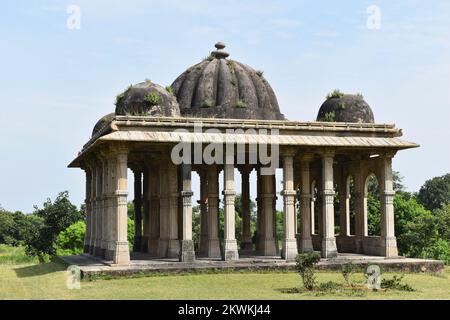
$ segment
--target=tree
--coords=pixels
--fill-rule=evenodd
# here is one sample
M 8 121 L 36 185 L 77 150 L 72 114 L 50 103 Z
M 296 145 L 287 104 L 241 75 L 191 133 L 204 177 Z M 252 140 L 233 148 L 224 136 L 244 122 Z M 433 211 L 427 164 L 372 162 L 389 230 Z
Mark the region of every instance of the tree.
M 56 243 L 56 251 L 58 256 L 75 255 L 83 253 L 84 241 L 86 230 L 86 225 L 84 221 L 78 221 L 67 228 L 60 233 L 57 238 Z
M 431 179 L 426 181 L 424 185 L 421 187 L 417 196 L 418 201 L 426 208 L 432 211 L 439 208 L 443 205 L 450 203 L 450 173 L 445 175 L 437 177 Z
M 27 255 L 36 256 L 41 262 L 45 261 L 47 256 L 56 256 L 56 242 L 58 234 L 76 222 L 84 219 L 83 213 L 77 210 L 77 207 L 70 202 L 68 191 L 59 193 L 59 194 L 53 203 L 50 198 L 43 204 L 43 208 L 39 209 L 36 205 L 34 215 L 41 219 L 36 228 L 25 241 Z

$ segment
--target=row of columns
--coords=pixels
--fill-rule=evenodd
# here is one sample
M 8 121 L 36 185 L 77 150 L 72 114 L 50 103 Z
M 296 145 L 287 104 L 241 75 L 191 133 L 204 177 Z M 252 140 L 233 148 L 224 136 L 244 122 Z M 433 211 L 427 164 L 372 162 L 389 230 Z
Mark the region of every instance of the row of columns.
M 87 162 L 85 166 L 86 176 L 86 219 L 87 225 L 84 246 L 84 252 L 108 260 L 110 260 L 117 264 L 128 263 L 130 259 L 127 237 L 127 158 L 128 152 L 126 148 L 118 147 L 110 152 L 101 155 Z
M 156 165 L 135 171 L 135 235 L 134 246 L 154 256 L 173 258 L 177 257 L 182 261 L 194 261 L 195 255 L 192 237 L 192 206 L 191 165 L 182 165 L 179 170 L 167 155 Z M 119 264 L 127 264 L 130 259 L 127 238 L 127 162 L 128 150 L 124 148 L 117 148 L 87 163 L 86 168 L 86 194 L 87 230 L 84 251 Z M 218 182 L 219 170 L 217 165 L 209 165 L 199 172 L 201 181 L 200 198 L 201 223 L 199 253 L 211 258 L 221 258 L 225 260 L 234 260 L 239 258 L 237 243 L 235 233 L 235 198 L 234 165 L 231 158 L 224 164 L 224 229 L 223 250 L 221 250 L 219 236 L 219 187 Z M 295 237 L 296 226 L 294 172 L 293 165 L 295 152 L 283 154 L 283 191 L 284 207 L 283 211 L 284 231 L 281 254 L 284 259 L 293 260 L 298 252 L 309 252 L 313 250 L 311 234 L 312 210 L 311 205 L 312 193 L 310 181 L 310 163 L 313 157 L 307 154 L 303 155 L 300 162 L 301 174 L 301 199 L 302 225 L 299 249 Z M 275 176 L 257 174 L 257 223 L 256 250 L 267 256 L 277 255 L 279 250 L 276 238 L 275 207 L 276 197 Z M 327 151 L 322 154 L 322 213 L 321 218 L 322 228 L 322 256 L 326 258 L 337 256 L 336 238 L 334 232 L 334 189 L 333 172 L 334 152 Z M 385 243 L 387 256 L 396 254 L 396 246 L 394 233 L 392 175 L 391 158 L 383 157 L 382 194 L 382 238 Z M 242 169 L 243 224 L 242 249 L 251 249 L 249 197 L 249 178 L 250 168 Z M 179 185 L 176 179 L 181 179 Z
M 332 151 L 322 153 L 321 157 L 322 166 L 321 179 L 318 183 L 321 194 L 321 200 L 319 204 L 319 233 L 322 238 L 321 249 L 323 258 L 335 257 L 337 253 L 337 248 L 334 230 L 334 176 L 333 171 L 334 155 Z M 376 172 L 378 172 L 381 201 L 381 239 L 383 251 L 379 254 L 390 258 L 398 255 L 394 226 L 394 213 L 393 200 L 395 193 L 393 189 L 392 164 L 393 154 L 386 153 L 371 161 L 377 164 Z M 316 205 L 311 184 L 309 163 L 313 160 L 313 155 L 304 155 L 300 163 L 301 179 L 301 215 L 302 226 L 299 245 L 300 252 L 308 252 L 313 250 L 311 235 L 314 229 L 314 205 Z M 355 235 L 356 253 L 365 253 L 363 249 L 363 243 L 368 235 L 367 204 L 367 193 L 365 184 L 366 172 L 363 167 L 365 165 L 363 161 L 352 163 L 355 187 L 355 201 L 357 208 Z M 340 236 L 350 236 L 350 192 L 347 180 L 342 169 L 337 176 L 340 192 L 340 205 L 339 212 Z

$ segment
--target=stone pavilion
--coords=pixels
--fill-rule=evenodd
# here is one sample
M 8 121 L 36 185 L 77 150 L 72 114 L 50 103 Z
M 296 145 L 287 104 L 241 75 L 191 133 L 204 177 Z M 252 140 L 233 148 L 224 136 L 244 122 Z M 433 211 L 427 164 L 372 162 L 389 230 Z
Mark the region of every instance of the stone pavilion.
M 198 258 L 234 261 L 247 254 L 293 260 L 299 252 L 320 251 L 323 258 L 334 258 L 338 253 L 355 253 L 374 256 L 394 257 L 398 255 L 394 229 L 393 184 L 392 161 L 398 151 L 419 146 L 400 138 L 403 132 L 392 124 L 375 123 L 373 111 L 360 95 L 343 94 L 337 91 L 329 95 L 320 108 L 316 121 L 307 122 L 287 120 L 280 110 L 275 93 L 262 73 L 240 62 L 230 59 L 223 43 L 217 43 L 216 48 L 209 56 L 180 75 L 170 87 L 162 87 L 150 81 L 133 85 L 117 97 L 115 112 L 102 117 L 94 127 L 92 136 L 68 167 L 84 169 L 86 177 L 86 219 L 87 229 L 84 246 L 85 253 L 116 265 L 130 265 L 130 250 L 127 238 L 127 205 L 129 197 L 133 199 L 135 211 L 135 236 L 132 251 L 145 253 L 150 259 L 175 258 L 182 262 L 193 262 Z M 369 177 L 376 177 L 380 196 L 380 236 L 368 235 L 367 197 Z M 276 215 L 276 183 L 283 183 L 283 229 L 281 241 L 277 240 Z M 235 172 L 241 175 L 242 234 L 237 242 L 235 205 L 236 190 Z M 193 190 L 198 190 L 200 223 L 198 245 L 193 242 Z M 250 188 L 255 188 L 257 208 L 255 218 L 250 215 Z M 271 166 L 283 170 L 283 180 L 277 182 Z M 192 187 L 192 171 L 199 175 L 200 186 Z M 129 178 L 134 178 L 134 195 L 127 192 Z M 223 233 L 219 225 L 220 201 L 223 205 Z M 265 147 L 271 163 L 261 160 L 260 153 Z M 223 171 L 223 190 L 219 190 L 219 175 Z M 251 231 L 251 219 L 256 220 L 256 232 Z M 174 154 L 186 161 L 174 161 Z M 128 169 L 132 169 L 133 175 L 128 177 Z M 208 153 L 215 161 L 204 157 Z M 256 179 L 249 178 L 253 170 Z

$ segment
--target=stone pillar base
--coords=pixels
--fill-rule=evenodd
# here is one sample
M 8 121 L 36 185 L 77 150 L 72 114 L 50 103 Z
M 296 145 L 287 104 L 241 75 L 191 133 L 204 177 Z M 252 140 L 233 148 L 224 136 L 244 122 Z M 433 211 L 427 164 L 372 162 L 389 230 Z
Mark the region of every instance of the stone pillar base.
M 176 239 L 170 239 L 168 240 L 168 244 L 167 257 L 170 258 L 178 258 L 180 253 L 180 241 Z
M 221 254 L 220 245 L 219 239 L 208 239 L 207 250 L 206 254 L 208 258 L 221 258 Z
M 140 236 L 136 236 L 134 237 L 133 248 L 133 252 L 139 252 L 141 248 L 142 244 L 142 237 Z
M 140 239 L 140 246 L 136 248 L 137 249 L 132 251 L 138 252 L 141 251 L 139 252 L 147 253 L 148 251 L 148 237 L 144 236 Z M 135 240 L 136 242 L 136 239 Z
M 331 238 L 323 238 L 322 241 L 322 248 L 321 252 L 322 254 L 322 258 L 332 258 L 337 257 L 337 250 L 336 241 L 335 237 Z
M 239 259 L 238 249 L 237 245 L 237 241 L 235 239 L 231 240 L 226 240 L 225 238 L 224 243 L 224 253 L 222 258 L 224 261 L 237 260 Z
M 90 245 L 84 245 L 83 252 L 83 253 L 90 254 L 91 250 Z
M 265 238 L 267 239 L 262 239 L 262 246 L 261 251 L 262 255 L 267 256 L 275 256 L 277 255 L 276 240 L 273 238 Z
M 124 242 L 116 241 L 115 243 L 115 247 L 113 253 L 113 262 L 114 264 L 125 265 L 130 263 L 130 258 L 128 242 Z
M 253 245 L 251 241 L 246 241 L 248 242 L 241 242 L 241 245 L 240 246 L 242 250 L 247 250 L 249 251 L 253 249 Z
M 158 256 L 158 246 L 159 240 L 157 239 L 150 239 L 147 241 L 148 245 L 148 252 L 150 255 L 150 256 L 154 257 Z
M 193 262 L 195 261 L 195 257 L 194 244 L 192 240 L 182 240 L 181 243 L 181 247 L 180 262 Z
M 314 251 L 313 246 L 312 239 L 310 238 L 300 238 L 300 252 L 305 253 L 313 252 Z
M 286 260 L 295 260 L 296 257 L 298 253 L 297 244 L 296 239 L 284 239 L 283 241 L 282 258 Z
M 392 238 L 386 238 L 382 239 L 383 243 L 383 252 L 385 257 L 398 257 L 398 252 L 396 238 L 394 237 L 390 237 Z
M 157 256 L 161 258 L 165 258 L 167 254 L 168 248 L 168 240 L 166 239 L 159 239 L 158 244 L 157 252 Z

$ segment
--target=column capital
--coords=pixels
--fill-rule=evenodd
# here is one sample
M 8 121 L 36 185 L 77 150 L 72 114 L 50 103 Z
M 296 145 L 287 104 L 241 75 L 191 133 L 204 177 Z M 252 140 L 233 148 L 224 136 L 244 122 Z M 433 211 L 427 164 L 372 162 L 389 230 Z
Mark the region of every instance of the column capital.
M 313 153 L 303 153 L 300 157 L 300 161 L 302 165 L 308 164 L 309 166 L 309 164 L 314 158 L 315 154 Z
M 326 148 L 320 151 L 320 155 L 324 158 L 334 157 L 335 155 L 335 150 L 333 149 Z
M 389 150 L 385 151 L 379 154 L 383 158 L 392 158 L 396 155 L 397 151 L 395 150 Z
M 294 147 L 287 147 L 280 150 L 281 151 L 280 153 L 283 158 L 286 157 L 293 157 L 297 154 L 298 148 Z

